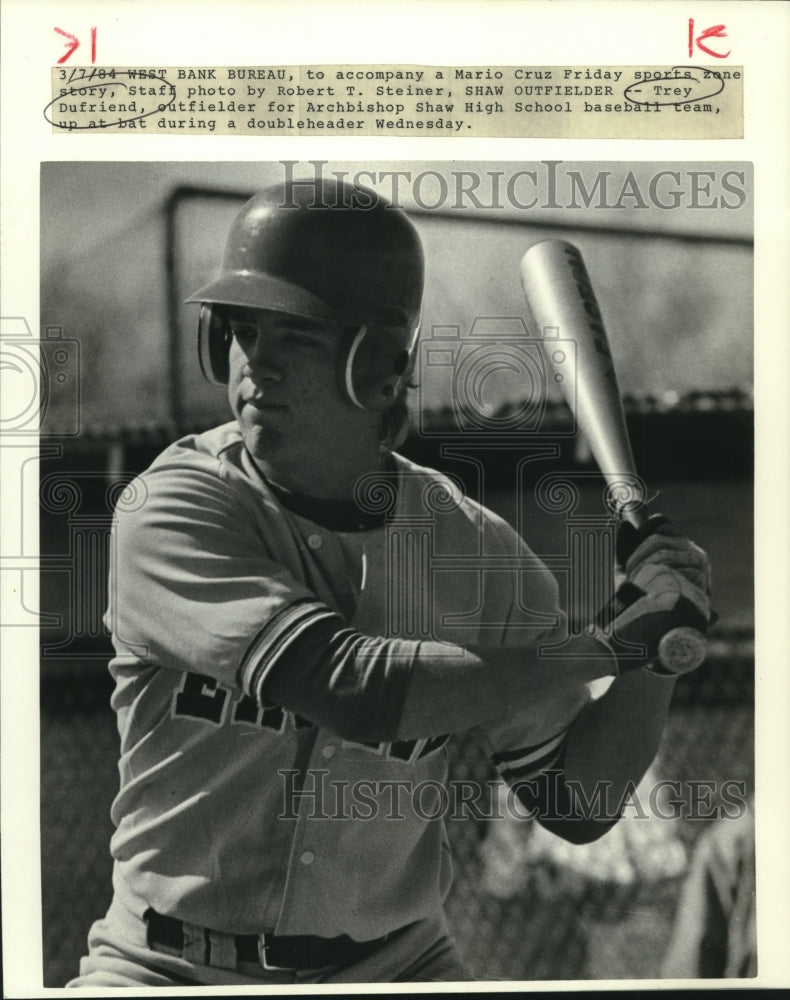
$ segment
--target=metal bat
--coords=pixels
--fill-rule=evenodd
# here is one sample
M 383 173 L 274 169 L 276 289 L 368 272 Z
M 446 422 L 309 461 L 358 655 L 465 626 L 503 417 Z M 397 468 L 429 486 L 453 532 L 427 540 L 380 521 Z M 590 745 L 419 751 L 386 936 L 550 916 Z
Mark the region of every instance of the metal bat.
M 588 443 L 620 514 L 639 529 L 647 518 L 646 503 L 636 471 L 607 335 L 591 282 L 579 250 L 569 242 L 548 239 L 531 247 L 523 256 L 520 266 L 521 280 L 549 366 Z M 670 630 L 660 641 L 658 657 L 662 667 L 674 673 L 683 673 L 698 667 L 706 655 L 706 640 L 699 631 L 684 627 Z M 561 345 L 559 338 L 575 343 L 575 365 Z

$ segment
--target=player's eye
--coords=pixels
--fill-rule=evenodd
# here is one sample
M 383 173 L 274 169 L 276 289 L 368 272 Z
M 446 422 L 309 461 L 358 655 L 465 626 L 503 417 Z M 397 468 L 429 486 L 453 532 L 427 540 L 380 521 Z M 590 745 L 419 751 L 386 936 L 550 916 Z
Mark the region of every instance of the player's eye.
M 299 347 L 310 348 L 319 348 L 324 345 L 325 339 L 319 332 L 316 332 L 296 327 L 294 328 L 289 328 L 283 332 L 284 339 L 289 343 Z
M 240 345 L 244 346 L 252 344 L 257 337 L 257 329 L 253 326 L 248 324 L 231 321 L 230 326 L 231 332 Z

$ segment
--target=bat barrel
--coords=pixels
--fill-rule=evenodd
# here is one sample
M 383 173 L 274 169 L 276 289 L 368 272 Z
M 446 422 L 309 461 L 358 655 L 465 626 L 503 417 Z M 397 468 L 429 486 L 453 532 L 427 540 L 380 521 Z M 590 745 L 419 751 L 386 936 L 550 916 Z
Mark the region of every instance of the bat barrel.
M 642 484 L 636 472 L 612 358 L 601 312 L 582 256 L 575 246 L 563 240 L 546 240 L 531 247 L 523 256 L 520 267 L 521 280 L 538 337 L 542 344 L 550 379 L 563 395 L 610 489 L 612 505 L 632 521 L 636 510 L 645 500 Z
M 610 506 L 637 528 L 642 527 L 647 517 L 645 488 L 636 471 L 612 357 L 601 312 L 581 253 L 574 245 L 562 240 L 546 240 L 532 246 L 522 257 L 520 268 L 521 281 L 553 381 L 562 393 L 607 483 Z M 669 672 L 679 674 L 698 667 L 705 655 L 706 641 L 702 634 L 690 628 L 678 628 L 666 634 L 659 645 L 659 662 Z

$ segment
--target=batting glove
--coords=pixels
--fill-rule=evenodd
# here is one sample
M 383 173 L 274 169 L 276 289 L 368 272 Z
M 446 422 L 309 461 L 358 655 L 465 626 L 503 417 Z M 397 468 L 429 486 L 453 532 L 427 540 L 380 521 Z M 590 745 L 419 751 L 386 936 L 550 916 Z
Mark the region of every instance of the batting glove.
M 616 558 L 618 567 L 627 579 L 633 580 L 640 566 L 647 564 L 661 565 L 672 569 L 679 573 L 698 589 L 710 595 L 711 585 L 711 569 L 707 554 L 695 543 L 681 535 L 664 515 L 656 514 L 650 516 L 638 530 L 630 522 L 624 521 L 619 526 L 616 541 Z
M 667 632 L 686 627 L 702 633 L 716 620 L 710 602 L 710 566 L 707 555 L 699 546 L 680 535 L 664 517 L 654 514 L 640 530 L 625 522 L 619 529 L 616 554 L 623 580 L 613 598 L 597 617 L 596 624 L 605 630 L 621 670 L 643 666 L 657 673 L 667 673 L 658 662 L 658 645 Z

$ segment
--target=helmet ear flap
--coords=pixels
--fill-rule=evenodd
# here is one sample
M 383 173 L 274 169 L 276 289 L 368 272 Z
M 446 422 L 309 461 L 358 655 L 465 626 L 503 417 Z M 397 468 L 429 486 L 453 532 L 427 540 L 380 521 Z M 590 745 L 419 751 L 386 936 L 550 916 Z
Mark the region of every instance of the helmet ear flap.
M 232 334 L 229 326 L 219 312 L 207 304 L 201 304 L 198 328 L 198 353 L 201 370 L 206 380 L 215 385 L 226 385 L 229 380 L 229 351 Z
M 409 347 L 402 330 L 392 330 L 382 327 L 366 325 L 350 330 L 339 356 L 338 378 L 342 392 L 357 408 L 372 412 L 382 412 L 390 408 L 394 403 L 404 377 L 409 370 L 411 357 Z

